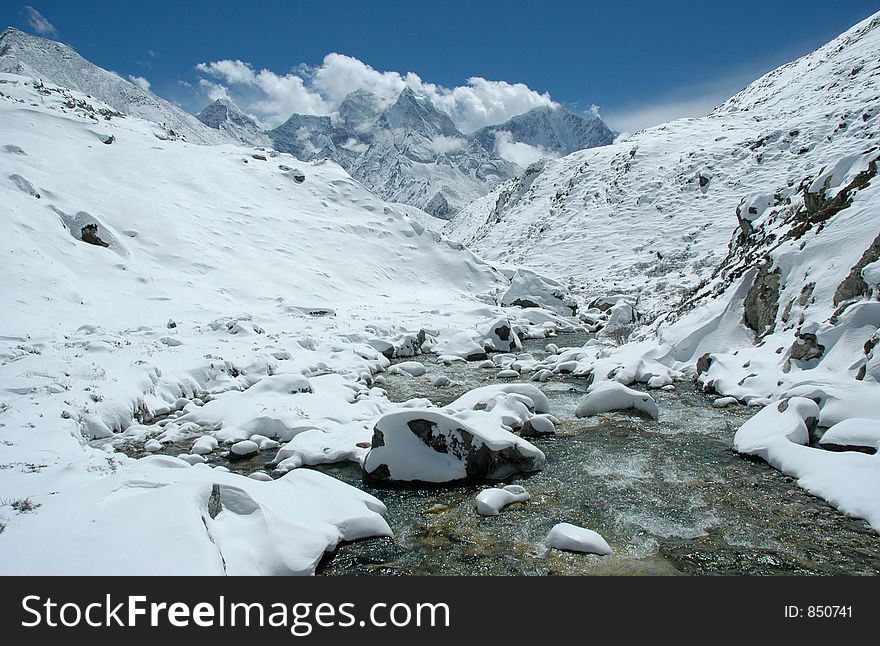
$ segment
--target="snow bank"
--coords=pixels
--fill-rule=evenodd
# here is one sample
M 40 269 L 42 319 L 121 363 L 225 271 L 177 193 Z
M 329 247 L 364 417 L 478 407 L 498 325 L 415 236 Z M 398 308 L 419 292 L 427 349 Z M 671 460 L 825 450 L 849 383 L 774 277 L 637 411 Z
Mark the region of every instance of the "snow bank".
M 798 485 L 814 495 L 822 498 L 845 514 L 867 520 L 876 530 L 880 531 L 880 472 L 880 455 L 868 455 L 858 452 L 836 452 L 804 446 L 809 438 L 809 428 L 819 416 L 819 407 L 814 401 L 803 398 L 791 398 L 765 407 L 738 430 L 734 438 L 734 448 L 741 453 L 760 457 L 779 470 L 797 479 Z
M 383 518 L 386 509 L 379 500 L 322 473 L 300 470 L 268 483 L 217 470 L 195 468 L 175 458 L 155 456 L 136 461 L 118 472 L 81 487 L 68 489 L 48 498 L 27 522 L 5 533 L 0 568 L 7 575 L 18 574 L 129 575 L 311 575 L 325 552 L 334 549 L 339 542 L 374 536 L 389 536 L 392 532 Z M 209 511 L 214 485 L 219 485 L 220 512 L 213 518 Z M 64 538 L 60 540 L 57 528 L 64 528 Z
M 880 450 L 880 420 L 876 419 L 856 418 L 849 418 L 834 425 L 825 431 L 820 440 L 820 444 L 824 445 L 843 446 L 866 447 Z

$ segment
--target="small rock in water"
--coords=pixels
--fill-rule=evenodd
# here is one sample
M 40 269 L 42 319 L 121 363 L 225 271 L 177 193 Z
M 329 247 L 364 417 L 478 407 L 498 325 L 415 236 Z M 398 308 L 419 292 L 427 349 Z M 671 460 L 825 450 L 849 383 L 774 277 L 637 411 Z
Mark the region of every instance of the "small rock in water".
M 266 438 L 261 440 L 259 444 L 259 451 L 273 450 L 278 448 L 281 446 L 279 442 L 270 438 Z
M 495 363 L 493 361 L 489 360 L 485 360 L 483 361 L 477 365 L 478 368 L 483 369 L 495 369 L 496 367 Z
M 734 397 L 722 397 L 714 400 L 712 406 L 718 408 L 724 408 L 738 403 L 738 400 Z
M 191 449 L 191 454 L 204 455 L 210 453 L 218 448 L 218 442 L 213 436 L 205 435 L 195 441 Z
M 530 494 L 521 486 L 517 485 L 509 485 L 503 488 L 493 488 L 485 489 L 476 496 L 476 501 L 477 511 L 480 515 L 487 516 L 495 516 L 500 514 L 501 509 L 511 504 L 519 502 L 526 502 L 531 498 Z
M 523 437 L 530 437 L 555 434 L 555 425 L 553 416 L 541 415 L 534 415 L 523 424 L 520 434 Z
M 257 471 L 248 475 L 248 477 L 254 480 L 268 482 L 274 480 L 270 475 L 263 471 Z
M 673 392 L 676 390 L 674 385 L 673 384 L 669 384 L 662 387 L 660 390 L 667 392 Z
M 416 377 L 425 375 L 427 371 L 425 366 L 422 363 L 414 361 L 407 361 L 395 365 L 393 368 L 395 373 L 399 371 L 410 375 Z M 392 372 L 390 368 L 388 372 Z
M 144 450 L 148 452 L 155 452 L 160 451 L 163 447 L 162 443 L 155 439 L 149 439 L 144 445 Z
M 245 440 L 233 444 L 230 451 L 229 459 L 241 459 L 250 457 L 257 454 L 259 451 L 259 446 L 254 442 L 250 440 Z
M 445 387 L 451 385 L 451 381 L 446 375 L 441 375 L 434 380 L 432 385 L 436 387 Z
M 530 381 L 545 382 L 549 380 L 553 373 L 547 369 L 541 369 L 536 372 L 531 376 Z
M 612 554 L 612 549 L 601 535 L 595 531 L 567 523 L 559 523 L 553 527 L 544 539 L 544 543 L 547 547 L 570 551 L 607 555 Z
M 513 379 L 521 377 L 520 373 L 515 370 L 509 369 L 505 369 L 497 373 L 496 378 L 501 379 Z
M 553 343 L 550 343 L 545 346 L 545 351 L 549 353 L 550 354 L 558 354 L 559 349 L 557 345 Z

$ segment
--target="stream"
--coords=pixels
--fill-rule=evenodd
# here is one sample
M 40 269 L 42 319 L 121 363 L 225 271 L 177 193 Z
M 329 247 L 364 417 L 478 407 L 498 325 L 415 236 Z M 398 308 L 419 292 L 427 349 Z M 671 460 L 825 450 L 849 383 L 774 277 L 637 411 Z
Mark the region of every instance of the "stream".
M 864 520 L 848 518 L 798 487 L 794 481 L 761 461 L 742 458 L 731 449 L 733 434 L 758 409 L 741 406 L 713 408 L 714 397 L 704 394 L 691 382 L 677 382 L 675 392 L 651 391 L 661 411 L 658 422 L 618 413 L 577 420 L 573 411 L 586 390 L 585 380 L 569 377 L 538 384 L 551 401 L 551 412 L 563 422 L 555 437 L 531 439 L 548 457 L 543 471 L 508 481 L 526 487 L 532 500 L 509 507 L 493 518 L 476 514 L 474 495 L 491 484 L 428 488 L 377 488 L 364 485 L 355 464 L 330 465 L 319 469 L 371 493 L 385 502 L 395 538 L 366 540 L 341 546 L 318 570 L 322 575 L 501 575 L 880 574 L 880 538 Z M 496 382 L 496 370 L 478 368 L 476 363 L 444 366 L 430 356 L 421 356 L 429 372 L 421 377 L 388 374 L 385 388 L 394 402 L 422 396 L 442 406 L 470 389 Z M 615 551 L 606 557 L 545 550 L 539 542 L 557 522 L 569 522 L 599 531 Z M 542 359 L 547 340 L 527 341 L 523 351 Z M 563 335 L 553 340 L 558 346 L 581 346 L 589 337 Z M 430 385 L 440 375 L 448 376 L 454 384 L 440 389 Z
M 562 421 L 556 435 L 529 439 L 546 454 L 547 464 L 541 472 L 507 480 L 527 488 L 532 500 L 505 508 L 498 517 L 478 516 L 474 498 L 482 488 L 501 485 L 489 483 L 414 488 L 365 485 L 358 464 L 344 463 L 312 467 L 366 491 L 384 502 L 394 538 L 369 539 L 342 545 L 319 565 L 318 575 L 655 575 L 880 574 L 880 537 L 864 520 L 849 518 L 798 487 L 794 480 L 761 461 L 738 456 L 731 447 L 734 432 L 759 409 L 740 406 L 713 408 L 714 397 L 699 391 L 693 382 L 676 382 L 674 391 L 650 391 L 660 410 L 658 421 L 616 412 L 578 420 L 573 411 L 588 388 L 583 378 L 556 375 L 548 382 L 535 384 L 549 397 L 551 413 Z M 442 365 L 433 354 L 414 357 L 428 368 L 425 376 L 387 373 L 384 387 L 393 402 L 425 397 L 441 407 L 473 388 L 499 382 L 496 369 L 479 368 L 479 362 Z M 540 541 L 560 521 L 597 530 L 615 550 L 610 557 L 547 550 Z M 209 462 L 245 474 L 267 467 L 276 451 L 264 451 L 252 459 L 229 461 L 225 453 L 209 455 Z M 590 335 L 568 334 L 551 339 L 525 341 L 523 350 L 538 359 L 546 357 L 545 344 L 551 340 L 561 347 L 581 347 Z M 174 455 L 187 451 L 191 441 L 166 445 L 162 452 Z M 142 445 L 119 447 L 134 458 L 143 453 Z M 431 383 L 444 374 L 453 384 L 437 388 Z

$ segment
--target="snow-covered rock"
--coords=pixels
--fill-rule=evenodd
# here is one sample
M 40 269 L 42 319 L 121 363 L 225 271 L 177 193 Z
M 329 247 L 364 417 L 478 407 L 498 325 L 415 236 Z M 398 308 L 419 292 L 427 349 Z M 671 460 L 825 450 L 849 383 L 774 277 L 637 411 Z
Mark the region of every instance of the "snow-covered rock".
M 522 486 L 516 485 L 509 485 L 502 488 L 488 488 L 481 491 L 476 497 L 476 505 L 478 514 L 485 516 L 494 516 L 499 515 L 501 510 L 505 507 L 515 503 L 521 503 L 530 500 L 531 496 Z
M 413 361 L 406 361 L 394 365 L 393 368 L 398 372 L 407 374 L 414 377 L 422 376 L 426 374 L 427 370 L 423 363 Z
M 365 477 L 373 480 L 402 482 L 413 481 L 444 483 L 470 478 L 487 479 L 503 479 L 516 473 L 538 471 L 545 465 L 545 456 L 539 449 L 489 420 L 479 425 L 467 423 L 450 415 L 432 409 L 414 409 L 388 413 L 377 420 L 373 433 L 372 447 L 367 455 L 363 466 Z
M 546 547 L 569 551 L 589 553 L 601 555 L 609 555 L 613 552 L 610 546 L 600 534 L 592 530 L 584 528 L 568 523 L 558 523 L 548 533 L 543 541 Z
M 603 412 L 631 410 L 654 419 L 658 418 L 659 410 L 653 399 L 649 394 L 635 390 L 616 382 L 602 382 L 590 388 L 588 394 L 579 402 L 575 412 L 576 417 L 583 417 L 592 416 Z
M 260 450 L 258 444 L 250 440 L 243 440 L 232 445 L 230 449 L 230 458 L 248 458 L 257 454 Z
M 568 291 L 561 283 L 526 269 L 521 268 L 513 276 L 509 287 L 500 300 L 502 305 L 529 308 L 545 308 L 566 316 L 574 314 L 576 307 L 574 300 L 568 295 Z

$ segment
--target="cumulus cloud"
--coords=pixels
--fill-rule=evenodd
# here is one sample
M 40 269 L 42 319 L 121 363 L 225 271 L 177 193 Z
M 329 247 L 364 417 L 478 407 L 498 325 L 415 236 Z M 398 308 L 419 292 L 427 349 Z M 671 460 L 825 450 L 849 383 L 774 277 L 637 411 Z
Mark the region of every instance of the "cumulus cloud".
M 329 53 L 318 67 L 310 68 L 300 67 L 294 72 L 280 75 L 265 69 L 257 71 L 248 63 L 238 60 L 223 60 L 198 64 L 196 70 L 223 83 L 231 95 L 270 126 L 279 125 L 293 113 L 331 115 L 352 91 L 363 89 L 373 92 L 385 106 L 394 100 L 406 86 L 429 99 L 439 109 L 447 113 L 461 132 L 469 133 L 485 126 L 496 125 L 536 107 L 556 105 L 547 93 L 538 93 L 522 83 L 511 83 L 474 77 L 468 79 L 466 85 L 450 88 L 427 82 L 413 72 L 402 74 L 395 71 L 379 71 L 356 58 L 338 53 Z
M 521 142 L 513 141 L 510 133 L 506 131 L 495 131 L 496 143 L 496 153 L 504 159 L 524 168 L 534 162 L 544 158 L 553 158 L 558 156 L 539 146 L 534 146 Z
M 41 14 L 38 10 L 31 6 L 27 5 L 24 8 L 26 14 L 27 22 L 36 33 L 45 36 L 58 36 L 57 30 L 51 22 Z
M 147 79 L 142 76 L 137 76 L 129 75 L 128 77 L 129 81 L 146 91 L 150 91 L 151 83 Z

